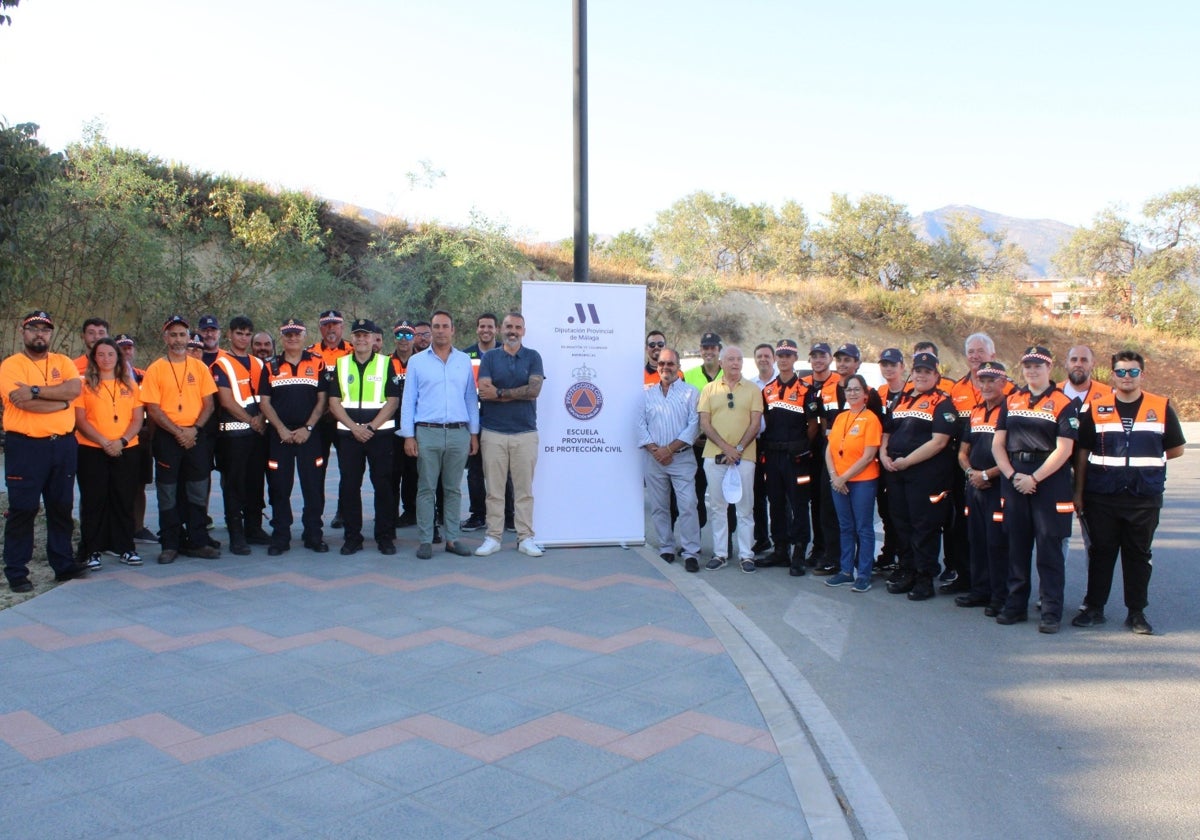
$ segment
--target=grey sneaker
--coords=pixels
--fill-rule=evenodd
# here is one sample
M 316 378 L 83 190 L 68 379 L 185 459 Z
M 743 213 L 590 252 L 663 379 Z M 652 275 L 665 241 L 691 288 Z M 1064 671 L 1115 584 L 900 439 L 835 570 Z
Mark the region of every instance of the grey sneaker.
M 740 560 L 740 567 L 742 572 L 747 573 L 753 573 L 757 571 L 757 567 L 754 560 L 751 558 Z
M 727 565 L 727 558 L 715 556 L 705 565 L 705 569 L 709 571 L 714 571 L 723 568 Z
M 871 581 L 869 576 L 861 576 L 856 579 L 852 587 L 852 591 L 858 593 L 864 593 L 870 590 L 872 587 Z
M 853 583 L 854 579 L 851 575 L 839 572 L 832 576 L 828 577 L 825 583 L 826 586 L 835 587 Z

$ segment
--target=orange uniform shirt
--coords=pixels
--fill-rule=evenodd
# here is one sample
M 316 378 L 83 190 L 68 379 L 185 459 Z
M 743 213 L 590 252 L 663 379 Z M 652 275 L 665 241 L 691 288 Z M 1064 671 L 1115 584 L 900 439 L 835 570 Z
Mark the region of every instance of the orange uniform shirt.
M 114 380 L 108 382 L 102 380 L 94 391 L 85 380 L 79 397 L 75 402 L 74 407 L 83 409 L 86 418 L 102 436 L 110 440 L 119 440 L 132 421 L 135 412 L 143 410 L 140 392 L 136 385 L 132 388 L 122 382 Z M 77 430 L 76 437 L 80 445 L 100 448 L 98 444 L 88 438 Z M 129 440 L 126 448 L 136 447 L 139 439 L 136 435 Z
M 202 361 L 188 357 L 183 362 L 173 363 L 166 358 L 159 358 L 148 367 L 142 385 L 142 402 L 147 405 L 158 405 L 171 421 L 181 427 L 194 426 L 203 406 L 203 397 L 215 394 L 217 387 L 209 369 Z
M 35 437 L 45 437 L 68 434 L 74 430 L 75 415 L 73 406 L 47 414 L 30 412 L 15 406 L 9 399 L 9 393 L 17 388 L 19 383 L 44 387 L 51 387 L 79 378 L 72 359 L 62 354 L 50 353 L 41 361 L 34 361 L 21 351 L 0 362 L 0 396 L 4 406 L 3 423 L 5 431 Z
M 836 471 L 840 475 L 863 456 L 867 446 L 880 447 L 882 439 L 882 425 L 874 412 L 865 408 L 858 412 L 844 411 L 836 417 L 828 437 L 828 449 Z M 872 460 L 863 470 L 849 480 L 852 482 L 875 479 L 880 475 L 878 460 Z

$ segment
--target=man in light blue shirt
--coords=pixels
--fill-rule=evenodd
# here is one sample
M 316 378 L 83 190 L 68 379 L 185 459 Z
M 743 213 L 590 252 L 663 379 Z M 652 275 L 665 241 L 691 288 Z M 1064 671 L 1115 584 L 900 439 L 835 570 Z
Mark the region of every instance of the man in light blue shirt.
M 638 419 L 638 446 L 644 450 L 643 464 L 645 483 L 661 557 L 666 563 L 675 562 L 676 548 L 670 510 L 669 494 L 672 487 L 676 495 L 678 511 L 679 546 L 684 556 L 686 571 L 699 572 L 700 530 L 696 501 L 695 462 L 690 450 L 698 434 L 698 392 L 680 377 L 678 352 L 670 348 L 662 348 L 656 364 L 661 381 L 644 389 L 644 408 Z
M 470 556 L 473 550 L 460 543 L 461 480 L 468 456 L 478 452 L 479 412 L 477 392 L 472 365 L 469 356 L 453 347 L 454 328 L 451 314 L 439 310 L 431 317 L 432 343 L 428 349 L 413 354 L 409 361 L 402 401 L 400 434 L 404 439 L 405 454 L 417 459 L 418 482 L 417 505 L 417 522 L 420 543 L 415 556 L 425 560 L 432 556 L 436 491 L 439 479 L 443 478 L 446 550 L 460 556 Z

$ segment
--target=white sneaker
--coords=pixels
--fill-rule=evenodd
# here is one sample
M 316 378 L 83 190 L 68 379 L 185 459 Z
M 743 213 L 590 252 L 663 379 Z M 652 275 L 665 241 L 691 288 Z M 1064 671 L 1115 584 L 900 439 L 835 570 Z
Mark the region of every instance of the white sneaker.
M 501 550 L 501 543 L 497 540 L 489 536 L 482 543 L 474 552 L 475 556 L 487 556 L 496 553 Z
M 102 568 L 101 556 L 100 552 L 92 552 L 86 561 L 87 568 L 90 570 L 97 570 Z
M 528 556 L 535 557 L 543 556 L 544 552 L 536 543 L 531 536 L 521 541 L 518 546 L 518 551 Z

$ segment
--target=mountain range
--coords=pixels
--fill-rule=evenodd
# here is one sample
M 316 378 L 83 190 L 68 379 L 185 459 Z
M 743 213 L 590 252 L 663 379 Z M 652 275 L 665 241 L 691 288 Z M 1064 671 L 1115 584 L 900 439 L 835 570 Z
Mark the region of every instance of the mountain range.
M 922 213 L 913 219 L 913 226 L 920 238 L 931 242 L 945 237 L 948 222 L 954 214 L 963 213 L 980 218 L 984 231 L 993 232 L 998 230 L 1006 232 L 1008 241 L 1020 246 L 1025 252 L 1028 259 L 1023 273 L 1030 278 L 1044 278 L 1053 275 L 1052 257 L 1077 229 L 1073 226 L 1050 219 L 1028 219 L 1013 217 L 966 205 L 948 205 L 938 209 Z M 353 206 L 354 211 L 377 226 L 386 218 L 386 214 L 367 208 Z M 335 211 L 352 206 L 336 200 L 328 200 Z M 595 233 L 596 240 L 602 244 L 612 237 Z
M 1053 276 L 1054 271 L 1051 261 L 1054 255 L 1076 230 L 1073 226 L 1050 219 L 1026 219 L 1013 217 L 965 205 L 951 205 L 925 212 L 914 218 L 914 226 L 919 237 L 929 241 L 935 241 L 945 237 L 946 226 L 953 215 L 962 214 L 980 217 L 984 230 L 990 233 L 998 230 L 1006 232 L 1008 241 L 1020 246 L 1027 254 L 1026 276 L 1033 278 Z

